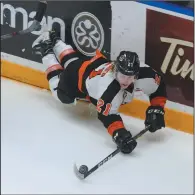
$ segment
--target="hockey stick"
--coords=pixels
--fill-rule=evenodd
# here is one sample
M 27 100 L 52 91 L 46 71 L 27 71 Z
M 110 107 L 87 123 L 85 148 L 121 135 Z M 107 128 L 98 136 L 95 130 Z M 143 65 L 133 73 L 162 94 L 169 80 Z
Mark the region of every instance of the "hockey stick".
M 41 27 L 40 22 L 41 22 L 44 15 L 46 11 L 47 6 L 47 2 L 45 1 L 40 1 L 38 5 L 36 14 L 33 22 L 31 26 L 28 28 L 27 29 L 16 32 L 11 33 L 9 34 L 3 35 L 1 36 L 1 40 L 5 40 L 6 39 L 11 38 L 17 35 L 23 35 L 29 33 L 33 31 L 40 30 Z
M 82 180 L 89 176 L 91 174 L 95 171 L 101 166 L 106 163 L 106 162 L 112 158 L 117 154 L 120 152 L 120 148 L 117 148 L 117 149 L 101 161 L 88 171 L 88 167 L 85 165 L 81 165 L 79 169 L 77 167 L 75 163 L 74 166 L 74 171 L 77 177 Z M 137 139 L 147 132 L 148 131 L 150 126 L 147 126 L 146 128 L 141 131 L 136 135 L 132 138 L 136 140 Z

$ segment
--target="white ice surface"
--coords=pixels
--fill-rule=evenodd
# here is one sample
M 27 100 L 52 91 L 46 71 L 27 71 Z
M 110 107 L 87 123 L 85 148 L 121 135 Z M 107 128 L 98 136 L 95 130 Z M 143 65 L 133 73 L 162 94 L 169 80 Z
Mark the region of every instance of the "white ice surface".
M 138 146 L 131 155 L 118 154 L 85 180 L 81 181 L 76 178 L 73 172 L 73 164 L 75 161 L 78 165 L 85 164 L 90 168 L 110 153 L 116 148 L 109 135 L 98 120 L 94 112 L 90 112 L 88 106 L 80 103 L 75 107 L 71 107 L 66 105 L 61 104 L 54 99 L 49 92 L 41 89 L 3 78 L 1 78 L 1 187 L 1 193 L 18 194 L 24 193 L 27 194 L 45 193 L 52 194 L 96 194 L 100 193 L 109 194 L 151 194 L 155 193 L 166 194 L 193 194 L 193 136 L 167 128 L 154 134 L 147 133 L 138 140 Z M 123 116 L 127 128 L 135 134 L 144 127 L 143 121 L 131 117 Z

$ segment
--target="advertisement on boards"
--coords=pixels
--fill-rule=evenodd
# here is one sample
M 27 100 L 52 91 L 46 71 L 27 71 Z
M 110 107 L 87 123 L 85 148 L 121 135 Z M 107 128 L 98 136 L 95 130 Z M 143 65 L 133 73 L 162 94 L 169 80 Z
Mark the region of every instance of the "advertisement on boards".
M 105 56 L 110 57 L 111 33 L 111 21 L 112 15 L 111 10 L 111 6 L 109 1 L 97 2 L 83 1 L 80 2 L 78 1 L 74 3 L 69 1 L 48 1 L 48 4 L 45 16 L 43 17 L 42 24 L 42 29 L 39 31 L 35 31 L 31 33 L 24 35 L 1 41 L 1 51 L 7 53 L 31 60 L 41 62 L 40 56 L 33 54 L 32 49 L 32 44 L 42 32 L 54 28 L 61 33 L 61 39 L 67 43 L 72 45 L 76 50 L 80 52 L 81 56 L 87 59 L 95 55 L 95 52 L 98 48 Z M 31 1 L 27 2 L 23 1 L 1 1 L 1 33 L 2 35 L 21 30 L 25 29 L 31 25 L 34 17 L 36 13 L 37 3 L 36 1 Z
M 146 38 L 145 59 L 145 63 L 149 65 L 154 69 L 158 71 L 164 75 L 165 81 L 167 88 L 168 100 L 179 103 L 190 106 L 194 107 L 194 75 L 193 71 L 194 67 L 194 22 L 183 18 L 170 15 L 152 10 L 147 9 L 146 18 Z

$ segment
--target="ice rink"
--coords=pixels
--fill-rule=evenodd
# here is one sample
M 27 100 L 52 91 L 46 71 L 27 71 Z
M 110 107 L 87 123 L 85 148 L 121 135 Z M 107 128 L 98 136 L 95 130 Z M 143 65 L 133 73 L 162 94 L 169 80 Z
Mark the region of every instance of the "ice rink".
M 43 193 L 52 194 L 98 194 L 102 193 L 107 194 L 151 194 L 155 193 L 160 194 L 193 194 L 193 136 L 185 133 L 166 128 L 153 134 L 148 132 L 138 140 L 138 145 L 132 154 L 128 155 L 119 154 L 83 181 L 78 180 L 73 173 L 73 165 L 76 161 L 77 165 L 85 164 L 90 168 L 100 161 L 114 150 L 116 147 L 107 131 L 96 117 L 95 111 L 86 104 L 78 103 L 78 105 L 73 107 L 61 104 L 54 99 L 48 91 L 7 79 L 1 77 L 1 187 L 1 192 L 9 194 L 39 194 Z M 143 121 L 127 116 L 123 116 L 126 126 L 134 135 L 144 128 Z

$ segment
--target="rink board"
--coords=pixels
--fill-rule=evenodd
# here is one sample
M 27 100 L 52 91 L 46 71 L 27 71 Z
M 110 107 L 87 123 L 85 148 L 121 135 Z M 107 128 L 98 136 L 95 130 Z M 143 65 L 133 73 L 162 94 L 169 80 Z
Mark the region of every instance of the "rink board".
M 45 73 L 42 71 L 37 70 L 33 69 L 30 67 L 23 66 L 10 61 L 5 60 L 1 59 L 1 75 L 5 77 L 17 80 L 34 86 L 39 87 L 46 89 L 50 89 L 49 88 Z M 193 134 L 193 115 L 183 112 L 168 108 L 165 108 L 165 113 L 166 111 L 165 118 L 166 124 L 168 127 L 188 133 Z M 145 111 L 149 105 L 149 102 L 137 99 L 135 99 L 130 103 L 120 107 L 120 111 L 121 113 L 135 117 L 140 118 L 144 120 L 145 118 Z

